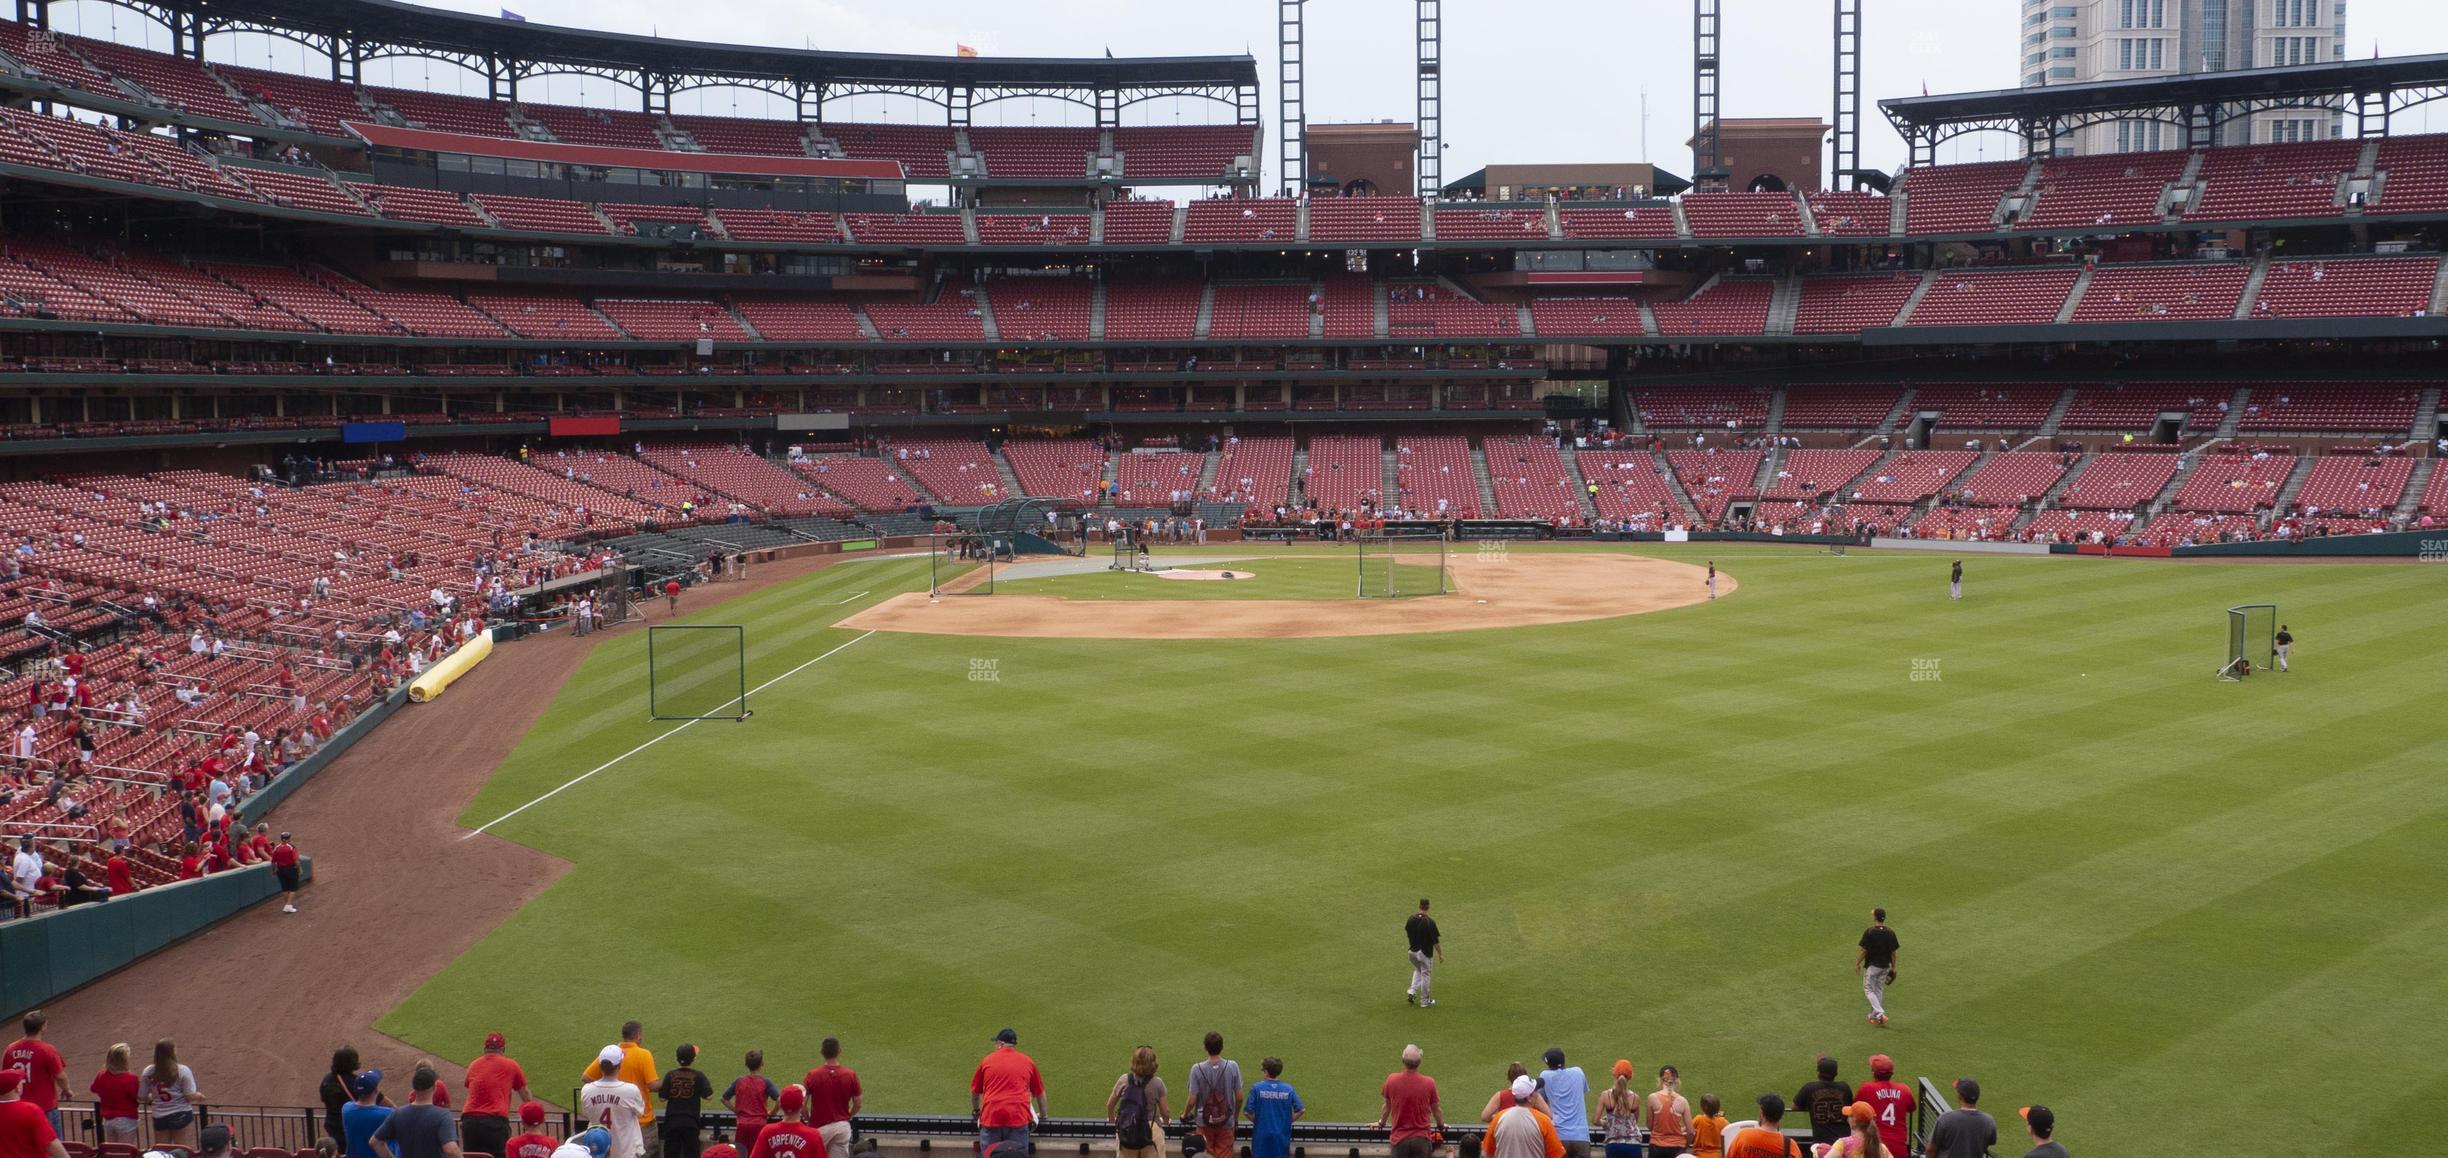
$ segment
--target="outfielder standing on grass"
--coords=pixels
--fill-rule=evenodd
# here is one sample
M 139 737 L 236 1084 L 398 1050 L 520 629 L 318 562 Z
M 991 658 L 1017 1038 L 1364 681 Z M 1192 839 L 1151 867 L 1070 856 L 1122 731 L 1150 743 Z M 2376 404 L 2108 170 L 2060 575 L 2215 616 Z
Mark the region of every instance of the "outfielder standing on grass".
M 1950 597 L 1955 600 L 1960 600 L 1962 595 L 1963 566 L 1961 560 L 1955 560 L 1952 566 L 1950 578 Z
M 1889 1021 L 1883 1002 L 1884 991 L 1896 978 L 1895 962 L 1901 944 L 1895 933 L 1885 925 L 1886 910 L 1874 907 L 1874 923 L 1862 935 L 1858 943 L 1856 969 L 1861 975 L 1864 993 L 1869 1005 L 1868 1021 L 1875 1026 L 1883 1026 Z
M 1440 934 L 1437 924 L 1429 915 L 1430 901 L 1426 898 L 1421 898 L 1418 911 L 1406 921 L 1405 932 L 1408 944 L 1408 958 L 1412 967 L 1412 977 L 1406 1000 L 1423 1008 L 1435 1005 L 1431 993 L 1432 972 L 1435 964 L 1443 959 Z
M 1714 600 L 1717 596 L 1716 586 L 1717 574 L 1713 559 L 1707 562 L 1707 573 L 1706 584 L 1709 600 Z
M 2281 624 L 2273 639 L 2273 644 L 2277 670 L 2281 672 L 2288 671 L 2288 657 L 2293 638 L 2286 625 Z

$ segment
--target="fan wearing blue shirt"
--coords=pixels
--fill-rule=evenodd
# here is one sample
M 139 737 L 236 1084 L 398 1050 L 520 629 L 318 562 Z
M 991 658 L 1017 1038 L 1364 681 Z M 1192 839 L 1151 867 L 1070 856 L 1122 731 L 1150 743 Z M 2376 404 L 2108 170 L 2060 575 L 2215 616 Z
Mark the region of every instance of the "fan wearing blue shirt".
M 1251 1158 L 1289 1158 L 1292 1124 L 1305 1114 L 1305 1106 L 1293 1087 L 1279 1079 L 1284 1065 L 1279 1057 L 1268 1056 L 1261 1063 L 1264 1079 L 1250 1087 L 1244 1107 L 1245 1116 L 1251 1121 L 1250 1148 Z
M 1553 1126 L 1566 1149 L 1566 1158 L 1590 1158 L 1590 1129 L 1587 1114 L 1587 1079 L 1581 1067 L 1567 1067 L 1564 1052 L 1559 1048 L 1550 1048 L 1543 1053 L 1547 1069 L 1538 1075 L 1543 1094 L 1549 1104 Z

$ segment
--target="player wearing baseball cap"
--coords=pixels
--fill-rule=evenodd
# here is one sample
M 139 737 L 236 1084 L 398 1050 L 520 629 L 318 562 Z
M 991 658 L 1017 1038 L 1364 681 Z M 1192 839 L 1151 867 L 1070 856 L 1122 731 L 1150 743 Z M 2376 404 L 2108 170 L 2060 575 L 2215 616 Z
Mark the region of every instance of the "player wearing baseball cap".
M 1917 1107 L 1917 1098 L 1910 1086 L 1894 1081 L 1895 1061 L 1884 1053 L 1871 1056 L 1868 1063 L 1873 1080 L 1863 1084 L 1855 1093 L 1858 1098 L 1872 1107 L 1883 1147 L 1892 1154 L 1906 1155 L 1910 1120 Z
M 646 1112 L 644 1097 L 638 1087 L 619 1075 L 625 1055 L 621 1045 L 615 1044 L 602 1048 L 592 1069 L 599 1074 L 579 1090 L 579 1109 L 584 1119 L 608 1131 L 611 1139 L 609 1158 L 641 1158 L 645 1152 L 641 1122 Z
M 795 1084 L 784 1088 L 778 1099 L 779 1119 L 767 1125 L 759 1135 L 748 1158 L 827 1158 L 827 1147 L 820 1131 L 807 1122 L 808 1093 L 803 1086 Z

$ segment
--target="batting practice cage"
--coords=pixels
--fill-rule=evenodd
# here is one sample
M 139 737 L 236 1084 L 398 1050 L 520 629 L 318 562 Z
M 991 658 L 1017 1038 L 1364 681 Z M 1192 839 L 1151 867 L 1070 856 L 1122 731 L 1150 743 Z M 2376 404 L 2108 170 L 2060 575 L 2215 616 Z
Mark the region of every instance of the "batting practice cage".
M 649 717 L 656 720 L 744 720 L 750 716 L 745 679 L 744 628 L 737 625 L 655 625 L 648 628 Z
M 953 595 L 992 595 L 996 574 L 1007 551 L 992 538 L 956 525 L 939 523 L 930 534 L 930 599 Z M 980 568 L 983 573 L 973 581 L 954 583 Z
M 1424 530 L 1410 534 L 1394 531 L 1365 531 L 1355 536 L 1358 571 L 1357 595 L 1362 598 L 1393 598 L 1450 594 L 1450 561 L 1447 538 L 1439 531 Z
M 2227 609 L 2228 639 L 2227 660 L 2218 673 L 2222 679 L 2239 679 L 2255 670 L 2268 671 L 2274 666 L 2278 608 L 2274 605 L 2243 605 Z

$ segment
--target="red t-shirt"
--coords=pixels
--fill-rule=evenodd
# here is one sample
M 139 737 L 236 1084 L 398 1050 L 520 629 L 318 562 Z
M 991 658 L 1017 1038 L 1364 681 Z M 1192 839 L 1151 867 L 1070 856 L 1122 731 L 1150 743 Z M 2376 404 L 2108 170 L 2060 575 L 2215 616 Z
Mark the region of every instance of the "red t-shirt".
M 760 1133 L 751 1153 L 751 1158 L 826 1158 L 827 1148 L 816 1128 L 805 1123 L 787 1121 L 770 1124 Z
M 735 1145 L 728 1143 L 717 1143 L 712 1145 L 705 1147 L 701 1154 L 701 1158 L 743 1158 Z
M 986 1055 L 973 1074 L 971 1091 L 982 1099 L 978 1123 L 981 1127 L 1014 1127 L 1031 1125 L 1031 1097 L 1043 1095 L 1042 1078 L 1032 1059 L 1015 1048 L 998 1048 Z
M 834 1064 L 828 1064 L 808 1071 L 803 1080 L 806 1091 L 810 1125 L 818 1127 L 850 1119 L 849 1100 L 863 1093 L 856 1071 Z
M 464 1116 L 489 1116 L 508 1117 L 511 1109 L 510 1097 L 514 1089 L 527 1087 L 527 1080 L 517 1063 L 503 1055 L 488 1053 L 471 1062 L 466 1070 Z
M 271 860 L 274 847 L 269 837 L 258 835 L 251 838 L 245 843 L 255 861 Z
M 58 1108 L 58 1080 L 64 1069 L 64 1061 L 56 1049 L 46 1042 L 32 1039 L 19 1039 L 0 1051 L 0 1069 L 18 1069 L 26 1072 L 21 1098 L 46 1112 Z
M 201 867 L 202 858 L 194 855 L 184 855 L 179 860 L 179 880 L 199 879 L 203 874 Z
M 506 1141 L 504 1158 L 548 1158 L 561 1144 L 549 1135 L 529 1133 L 515 1136 Z
M 274 847 L 269 854 L 272 865 L 283 868 L 294 867 L 298 862 L 298 854 L 293 845 L 283 843 Z
M 737 1134 L 743 1141 L 752 1145 L 754 1140 L 753 1129 L 760 1127 L 771 1117 L 771 1106 L 776 1094 L 771 1082 L 760 1074 L 746 1074 L 735 1080 L 726 1092 L 734 1111 L 737 1124 Z
M 1868 1103 L 1872 1107 L 1882 1144 L 1890 1152 L 1900 1155 L 1906 1153 L 1910 1119 L 1916 1107 L 1916 1098 L 1910 1087 L 1899 1082 L 1875 1080 L 1861 1085 L 1856 1092 L 1858 1100 Z
M 106 863 L 106 873 L 110 889 L 114 896 L 126 895 L 136 891 L 132 878 L 132 871 L 128 862 L 123 856 L 114 855 Z
M 1385 1080 L 1381 1092 L 1387 1103 L 1392 1142 L 1400 1142 L 1412 1137 L 1427 1137 L 1434 1132 L 1435 1109 L 1439 1105 L 1436 1084 L 1432 1078 L 1411 1069 L 1394 1072 Z
M 676 580 L 669 580 L 665 585 L 664 589 L 667 596 L 675 596 L 681 592 L 681 584 Z
M 10 1102 L 0 1102 L 0 1158 L 42 1158 L 57 1137 L 44 1110 L 21 1098 Z
M 104 1119 L 135 1119 L 138 1115 L 140 1082 L 135 1072 L 112 1072 L 105 1070 L 97 1073 L 89 1086 L 89 1092 L 95 1096 L 97 1116 Z

